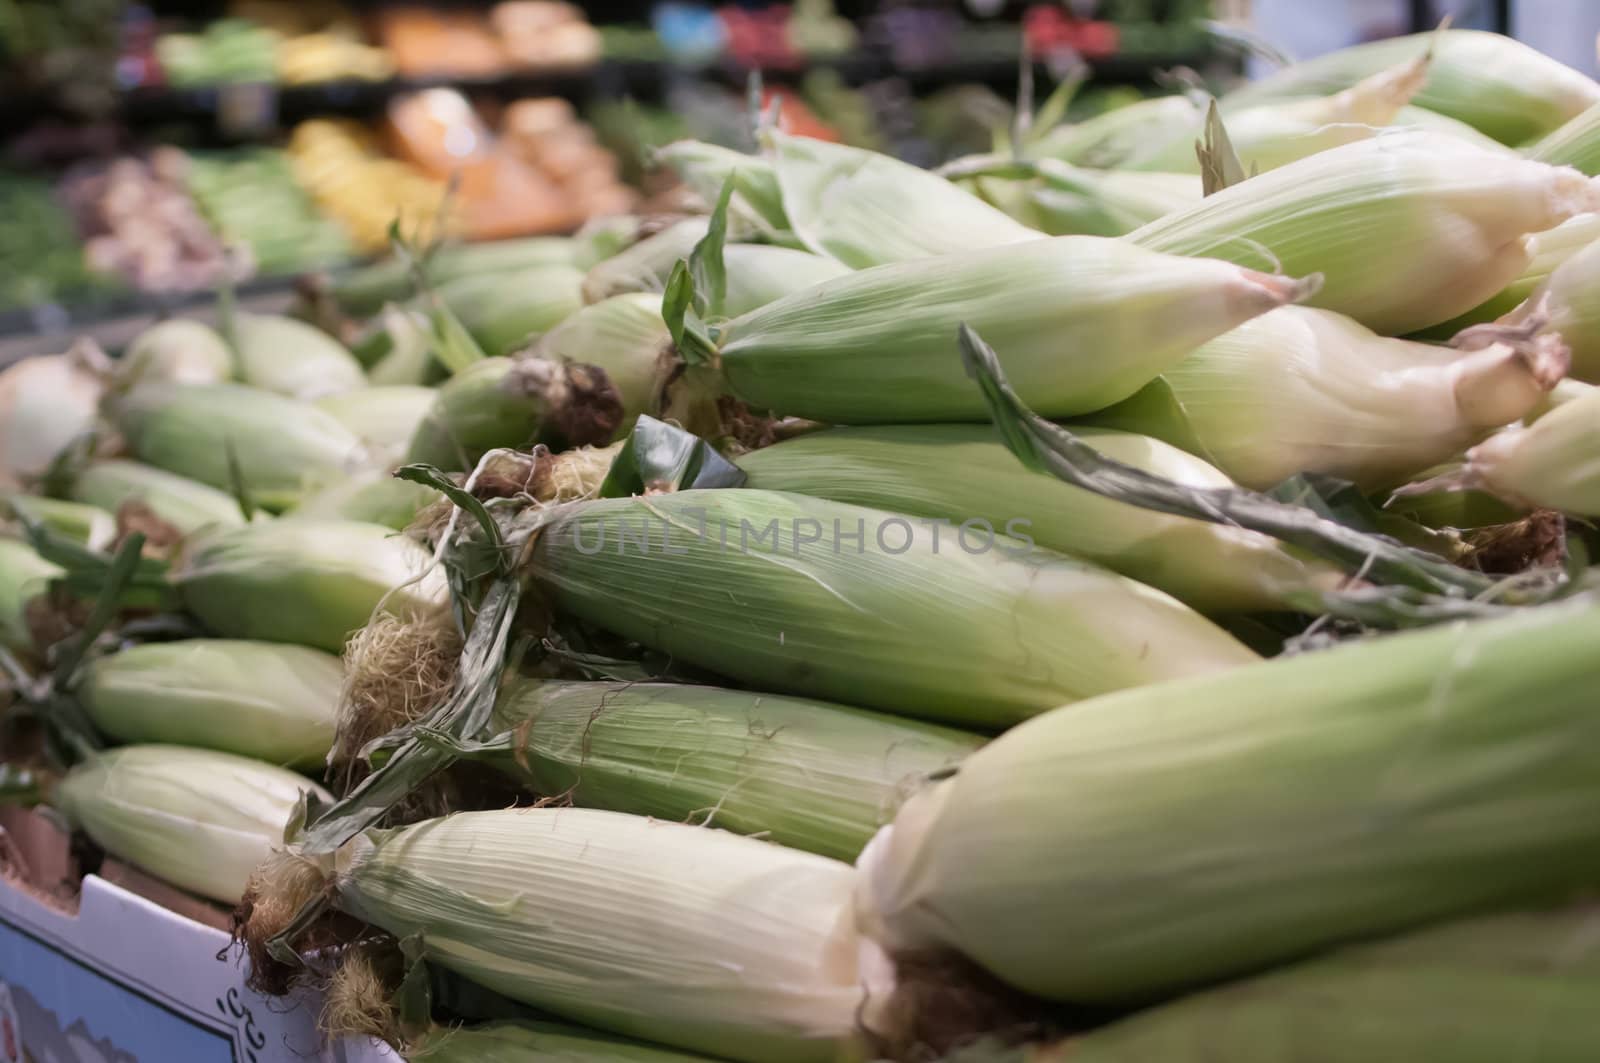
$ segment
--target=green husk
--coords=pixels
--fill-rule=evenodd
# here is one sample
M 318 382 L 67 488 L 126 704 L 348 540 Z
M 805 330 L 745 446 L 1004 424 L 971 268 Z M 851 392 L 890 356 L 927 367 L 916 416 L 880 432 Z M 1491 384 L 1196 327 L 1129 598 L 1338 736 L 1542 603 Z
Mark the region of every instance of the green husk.
M 1196 1063 L 1220 1059 L 1236 1063 L 1272 1063 L 1292 1059 L 1314 1059 L 1322 1063 L 1369 1063 L 1376 1060 L 1427 1060 L 1431 1063 L 1498 1063 L 1513 1059 L 1536 1063 L 1588 1063 L 1600 1038 L 1600 1015 L 1591 1004 L 1600 992 L 1600 917 L 1591 905 L 1561 910 L 1500 915 L 1426 929 L 1387 941 L 1353 947 L 1144 1012 L 1062 1046 L 1062 1060 L 1074 1063 Z
M 963 178 L 979 196 L 1019 221 L 1048 235 L 1073 235 L 1122 236 L 1159 217 L 1191 206 L 1203 198 L 1200 180 L 1187 174 L 1085 169 L 1047 158 L 1024 163 L 1018 177 L 1007 176 L 1001 168 L 1007 165 L 1000 157 L 960 160 L 951 167 L 994 168 L 998 172 Z M 962 171 L 956 170 L 950 174 L 954 180 Z
M 723 255 L 727 277 L 722 312 L 725 317 L 737 317 L 791 294 L 809 289 L 823 282 L 849 273 L 850 269 L 832 258 L 783 247 L 751 244 L 731 244 L 724 249 Z
M 1052 158 L 1074 165 L 1110 169 L 1135 167 L 1146 157 L 1176 137 L 1197 135 L 1204 122 L 1205 110 L 1183 94 L 1151 98 L 1117 108 L 1080 123 L 1058 127 L 1041 136 L 1031 150 L 1042 158 Z
M 0 645 L 14 652 L 31 655 L 34 649 L 31 631 L 27 621 L 26 608 L 29 601 L 48 590 L 50 581 L 63 575 L 63 569 L 44 559 L 27 543 L 20 540 L 0 537 Z
M 574 804 L 726 829 L 847 861 L 853 860 L 902 799 L 929 775 L 951 768 L 984 741 L 976 735 L 823 702 L 695 685 L 656 683 L 521 681 L 503 690 L 496 702 L 494 727 L 504 733 L 495 765 L 542 796 L 570 799 Z
M 731 392 L 753 405 L 778 413 L 834 423 L 922 422 L 987 419 L 983 397 L 962 370 L 957 339 L 962 323 L 992 337 L 1013 382 L 1030 405 L 1049 417 L 1091 412 L 1127 397 L 1204 341 L 1307 292 L 1305 284 L 1216 262 L 1151 254 L 1126 242 L 1089 237 L 1057 237 L 862 270 L 784 298 L 729 322 L 718 331 L 721 367 Z
M 794 233 L 807 248 L 856 269 L 1035 240 L 1043 236 L 944 179 L 925 170 L 872 151 L 768 130 L 763 134 L 772 156 L 786 212 Z
M 254 503 L 273 511 L 288 508 L 304 495 L 370 464 L 371 457 L 359 438 L 328 413 L 308 403 L 242 385 L 223 385 L 142 389 L 127 397 L 115 417 L 134 455 L 143 462 L 228 492 L 235 488 L 233 461 Z
M 1595 241 L 1573 254 L 1554 269 L 1523 303 L 1500 318 L 1499 324 L 1515 328 L 1527 325 L 1536 320 L 1568 346 L 1571 353 L 1571 375 L 1581 381 L 1600 384 L 1600 241 Z
M 338 657 L 307 647 L 244 640 L 189 639 L 140 645 L 91 661 L 75 693 L 97 728 L 121 743 L 170 743 L 218 750 L 305 769 L 319 769 L 333 743 L 336 713 L 345 672 Z
M 696 216 L 679 220 L 591 268 L 580 283 L 583 300 L 588 303 L 596 303 L 619 295 L 642 292 L 662 292 L 676 262 L 688 258 L 695 246 L 708 232 L 708 218 Z
M 107 852 L 181 888 L 229 905 L 240 900 L 251 872 L 282 844 L 284 829 L 302 791 L 331 799 L 309 779 L 273 765 L 225 753 L 168 745 L 135 745 L 98 753 L 69 772 L 55 792 L 53 803 L 73 823 Z
M 116 522 L 111 513 L 92 504 L 31 495 L 16 491 L 0 490 L 0 519 L 20 522 L 24 521 L 39 524 L 67 538 L 96 550 L 104 550 L 116 538 Z
M 1017 526 L 1041 546 L 1100 565 L 1168 593 L 1203 612 L 1285 608 L 1287 593 L 1312 587 L 1330 588 L 1341 578 L 1331 567 L 1297 559 L 1268 537 L 1239 529 L 1176 517 L 1110 500 L 1023 468 L 987 426 L 942 425 L 839 428 L 806 434 L 738 458 L 752 488 L 788 491 L 952 522 L 985 521 L 999 529 L 1018 517 L 1028 524 Z M 1200 459 L 1150 437 L 1102 429 L 1084 429 L 1079 436 L 1103 454 L 1183 484 L 1212 488 L 1232 486 L 1225 475 Z
M 730 176 L 735 179 L 734 194 L 730 208 L 734 215 L 772 234 L 790 229 L 775 169 L 769 160 L 701 141 L 679 140 L 656 150 L 654 158 L 659 163 L 671 166 L 681 179 L 709 206 L 715 203 Z
M 320 329 L 295 318 L 260 314 L 234 313 L 232 334 L 238 365 L 239 378 L 245 384 L 291 397 L 306 400 L 364 387 L 367 381 L 361 364 L 346 348 Z
M 425 508 L 441 500 L 443 495 L 429 487 L 376 471 L 353 476 L 306 497 L 296 506 L 284 514 L 283 518 L 368 522 L 399 531 L 408 528 Z
M 1530 254 L 1523 238 L 1600 206 L 1600 190 L 1575 171 L 1479 150 L 1452 137 L 1415 129 L 1388 129 L 1371 138 L 1334 148 L 1215 193 L 1193 208 L 1160 218 L 1125 238 L 1141 246 L 1170 253 L 1214 256 L 1259 269 L 1280 269 L 1294 276 L 1322 273 L 1325 283 L 1309 304 L 1343 313 L 1388 336 L 1418 331 L 1463 314 L 1501 291 L 1527 267 Z
M 1324 95 L 1349 88 L 1361 80 L 1432 51 L 1433 57 L 1427 82 L 1414 100 L 1418 105 L 1468 124 L 1508 145 L 1520 145 L 1549 133 L 1600 100 L 1600 86 L 1586 76 L 1512 38 L 1500 34 L 1466 29 L 1448 29 L 1361 44 L 1284 68 L 1270 76 L 1229 93 L 1222 101 L 1227 112 L 1270 101 Z
M 753 1063 L 820 1063 L 861 1058 L 855 1037 L 861 1012 L 882 973 L 882 959 L 857 937 L 848 915 L 854 874 L 849 865 L 730 833 L 595 810 L 538 808 L 459 814 L 394 831 L 368 831 L 353 842 L 336 885 L 339 906 L 402 939 L 417 936 L 424 957 L 517 1001 L 609 1032 Z
M 365 626 L 378 607 L 399 616 L 428 616 L 444 604 L 447 595 L 444 577 L 421 546 L 383 526 L 350 521 L 306 520 L 260 522 L 206 535 L 198 540 L 171 574 L 185 606 L 218 636 L 292 643 L 339 653 L 350 634 Z
M 584 305 L 580 289 L 585 274 L 570 266 L 537 266 L 509 272 L 478 273 L 439 284 L 435 291 L 489 356 L 507 355 L 535 340 Z
M 413 385 L 366 387 L 317 399 L 315 404 L 331 415 L 378 453 L 397 455 L 403 452 L 437 397 L 437 388 Z
M 635 1041 L 627 1041 L 577 1027 L 545 1022 L 519 1021 L 441 1030 L 427 1037 L 422 1045 L 406 1053 L 407 1063 L 711 1063 L 710 1057 L 688 1054 Z
M 1592 105 L 1528 149 L 1528 157 L 1549 164 L 1571 166 L 1590 176 L 1600 175 L 1600 100 Z
M 245 523 L 237 499 L 225 491 L 156 467 L 125 459 L 109 459 L 89 464 L 73 478 L 68 492 L 73 499 L 115 514 L 132 502 L 147 507 L 157 517 L 186 535 L 207 526 L 229 527 Z
M 491 242 L 453 245 L 439 248 L 427 257 L 424 264 L 424 274 L 432 284 L 442 284 L 456 278 L 477 273 L 493 273 L 529 267 L 575 265 L 576 242 L 567 237 L 532 237 Z M 397 256 L 337 275 L 329 287 L 342 310 L 357 316 L 365 316 L 378 312 L 385 303 L 405 301 L 414 291 L 411 269 L 404 259 Z
M 1600 604 L 1588 599 L 1361 641 L 1209 676 L 1112 694 L 1040 716 L 969 756 L 955 777 L 916 794 L 862 855 L 857 900 L 863 927 L 891 950 L 954 948 L 1013 986 L 1053 999 L 1092 1003 L 1140 1003 L 1289 961 L 1326 947 L 1486 909 L 1531 903 L 1600 881 L 1600 720 L 1593 708 L 1600 671 Z
M 883 511 L 772 491 L 700 489 L 650 497 L 597 500 L 563 510 L 542 530 L 528 560 L 529 572 L 563 611 L 694 664 L 752 685 L 986 728 L 1001 727 L 1064 702 L 1159 679 L 1231 668 L 1255 660 L 1255 655 L 1172 598 L 1131 581 L 1007 537 L 970 530 L 965 541 L 947 531 L 936 546 L 932 528 Z
M 1265 490 L 1298 473 L 1323 473 L 1372 489 L 1395 486 L 1427 468 L 1454 457 L 1496 429 L 1531 414 L 1567 369 L 1567 353 L 1556 337 L 1546 337 L 1524 343 L 1512 337 L 1470 352 L 1378 336 L 1354 321 L 1329 311 L 1290 306 L 1264 315 L 1204 345 L 1130 400 L 1094 415 L 1094 423 L 1148 434 L 1206 457 L 1239 485 Z
M 152 326 L 141 333 L 130 343 L 116 364 L 115 385 L 122 390 L 153 384 L 198 385 L 222 383 L 232 378 L 234 373 L 234 355 L 226 341 L 213 329 L 199 322 L 182 319 L 169 319 Z

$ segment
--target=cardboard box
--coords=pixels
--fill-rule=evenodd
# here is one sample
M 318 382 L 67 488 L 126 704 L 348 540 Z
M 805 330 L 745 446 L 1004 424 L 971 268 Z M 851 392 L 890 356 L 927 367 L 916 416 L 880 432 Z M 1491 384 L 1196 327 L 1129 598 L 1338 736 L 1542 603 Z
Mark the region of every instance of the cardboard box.
M 105 877 L 89 875 L 76 882 L 66 838 L 48 819 L 36 813 L 7 810 L 0 816 L 0 1063 L 398 1063 L 399 1057 L 383 1046 L 361 1040 L 327 1044 L 316 1031 L 317 1001 L 308 996 L 269 1001 L 246 988 L 242 958 L 231 947 L 219 910 L 181 894 L 129 868 L 108 864 Z

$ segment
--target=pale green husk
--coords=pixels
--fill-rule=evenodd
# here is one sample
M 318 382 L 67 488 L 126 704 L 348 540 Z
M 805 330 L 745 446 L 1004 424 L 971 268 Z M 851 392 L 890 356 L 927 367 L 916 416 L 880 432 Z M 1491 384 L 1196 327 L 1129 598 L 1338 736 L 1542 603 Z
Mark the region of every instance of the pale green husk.
M 116 363 L 114 381 L 119 390 L 159 384 L 176 385 L 199 385 L 220 383 L 233 378 L 235 356 L 226 342 L 215 330 L 200 322 L 183 319 L 170 319 L 155 324 L 138 335 L 128 346 Z
M 1227 669 L 1255 661 L 1255 655 L 1180 602 L 1140 584 L 1012 539 L 969 534 L 967 548 L 946 528 L 937 548 L 930 528 L 887 512 L 779 492 L 721 489 L 577 504 L 543 530 L 530 557 L 532 573 L 562 610 L 687 661 L 762 687 L 983 727 L 999 727 L 1077 698 L 1174 677 Z M 861 546 L 846 537 L 863 531 Z
M 1526 427 L 1515 427 L 1499 433 L 1468 452 L 1465 485 L 1481 487 L 1517 505 L 1555 509 L 1580 516 L 1600 517 L 1600 391 L 1592 391 L 1580 398 L 1562 404 Z
M 735 179 L 735 192 L 729 207 L 734 214 L 771 233 L 789 230 L 789 224 L 775 170 L 769 160 L 701 141 L 679 140 L 656 150 L 654 158 L 659 163 L 671 166 L 683 182 L 699 196 L 707 207 L 717 202 L 723 187 L 731 176 Z
M 92 463 L 75 476 L 69 491 L 72 498 L 114 513 L 130 502 L 144 505 L 160 519 L 185 535 L 208 526 L 235 526 L 245 522 L 236 499 L 225 491 L 156 467 L 125 459 L 110 459 Z
M 793 293 L 809 289 L 820 283 L 850 273 L 849 268 L 831 258 L 789 248 L 754 244 L 731 244 L 726 247 L 723 254 L 726 276 L 726 290 L 722 310 L 723 317 L 737 317 Z
M 1117 502 L 1023 468 L 989 427 L 973 425 L 909 426 L 838 428 L 804 435 L 739 457 L 750 487 L 793 492 L 953 522 L 985 520 L 1000 530 L 1015 518 L 1028 522 L 1017 527 L 1043 547 L 1099 564 L 1170 594 L 1202 612 L 1284 608 L 1289 593 L 1334 585 L 1339 575 L 1328 568 L 1292 557 L 1270 538 L 1240 529 L 1173 516 Z M 1204 461 L 1154 438 L 1092 427 L 1074 431 L 1104 455 L 1188 486 L 1226 489 L 1232 481 Z
M 1589 1063 L 1600 1040 L 1600 1013 L 1592 1005 L 1600 994 L 1600 912 L 1588 906 L 1552 911 L 1507 914 L 1429 928 L 1387 941 L 1354 947 L 1144 1012 L 1066 1045 L 1062 1063 L 1197 1063 L 1222 1059 L 1235 1063 L 1276 1063 L 1292 1059 L 1314 1059 L 1322 1063 L 1371 1063 L 1378 1060 L 1426 1060 L 1430 1063 L 1501 1063 L 1512 1059 L 1534 1063 Z
M 532 237 L 490 242 L 451 245 L 436 250 L 425 259 L 425 275 L 434 284 L 442 284 L 458 277 L 479 273 L 492 273 L 534 266 L 574 265 L 579 242 L 567 237 Z M 360 316 L 376 313 L 387 302 L 401 301 L 413 294 L 414 286 L 410 270 L 405 260 L 393 256 L 383 261 L 339 274 L 330 285 L 335 299 L 346 312 Z
M 808 249 L 856 269 L 1035 240 L 1043 236 L 943 178 L 915 166 L 869 150 L 771 131 L 763 134 L 770 149 L 786 213 L 794 233 Z
M 722 828 L 843 860 L 853 860 L 879 826 L 891 818 L 900 801 L 932 773 L 952 767 L 984 741 L 973 734 L 824 702 L 688 684 L 526 681 L 504 689 L 496 703 L 495 728 L 506 733 L 505 751 L 496 757 L 496 765 L 543 796 L 570 798 L 574 804 Z
M 1034 163 L 1042 176 L 1026 181 L 992 177 L 976 178 L 972 181 L 976 194 L 1023 223 L 1050 235 L 1122 236 L 1166 214 L 1192 206 L 1201 199 L 1202 189 L 1199 178 L 1188 174 L 1083 169 L 1045 158 Z
M 325 332 L 303 321 L 283 316 L 240 313 L 234 315 L 232 337 L 238 362 L 239 377 L 243 383 L 294 398 L 308 400 L 366 386 L 363 367 L 348 350 Z
M 1559 336 L 1571 351 L 1571 376 L 1583 381 L 1600 384 L 1600 241 L 1595 241 L 1573 254 L 1553 270 L 1541 285 L 1532 291 L 1524 303 L 1500 319 L 1506 325 L 1520 325 L 1535 317 L 1545 320 L 1546 330 Z
M 1597 102 L 1528 149 L 1528 157 L 1546 163 L 1572 166 L 1591 176 L 1600 175 L 1600 101 Z
M 172 574 L 185 606 L 216 635 L 299 644 L 339 653 L 351 634 L 364 626 L 381 603 L 386 611 L 401 616 L 427 615 L 442 605 L 447 595 L 444 577 L 421 546 L 386 527 L 351 521 L 305 520 L 261 522 L 207 535 L 196 542 Z
M 332 799 L 311 781 L 283 768 L 231 754 L 169 745 L 136 745 L 102 752 L 75 767 L 61 782 L 52 800 L 68 819 L 107 852 L 174 885 L 219 902 L 237 903 L 255 867 L 282 845 L 285 827 L 301 792 L 311 792 L 326 800 Z
M 862 270 L 790 296 L 729 322 L 719 333 L 721 367 L 732 392 L 753 405 L 783 414 L 836 423 L 918 422 L 989 419 L 983 394 L 965 374 L 957 343 L 960 325 L 970 325 L 996 349 L 1012 384 L 1029 406 L 1048 417 L 1090 412 L 1124 399 L 1203 342 L 1304 293 L 1298 283 L 1218 262 L 1153 254 L 1126 242 L 1092 237 L 1056 237 Z
M 1447 135 L 1409 128 L 1384 130 L 1374 137 L 1328 150 L 1220 191 L 1194 207 L 1159 218 L 1125 238 L 1144 247 L 1169 253 L 1214 256 L 1258 269 L 1280 268 L 1294 277 L 1322 273 L 1325 283 L 1309 304 L 1347 314 L 1380 333 L 1398 335 L 1437 325 L 1472 309 L 1505 288 L 1528 266 L 1529 253 L 1523 238 L 1600 206 L 1600 192 L 1579 172 L 1478 149 Z
M 662 291 L 676 263 L 689 258 L 696 244 L 707 235 L 708 218 L 698 216 L 681 219 L 591 268 L 582 280 L 581 289 L 584 302 L 593 303 L 628 293 Z
M 339 883 L 341 907 L 400 938 L 418 934 L 426 957 L 503 995 L 600 1029 L 752 1063 L 821 1063 L 849 1059 L 868 978 L 882 961 L 855 933 L 848 904 L 855 874 L 848 864 L 720 831 L 588 809 L 539 808 L 463 813 L 392 832 L 370 831 L 358 841 Z
M 283 518 L 369 522 L 398 531 L 408 528 L 423 509 L 441 499 L 441 494 L 428 486 L 400 479 L 381 471 L 356 475 L 304 498 L 297 506 L 283 514 Z
M 0 645 L 15 652 L 31 654 L 33 643 L 25 612 L 28 601 L 47 591 L 51 580 L 63 575 L 62 568 L 42 558 L 29 544 L 20 540 L 0 537 Z
M 480 273 L 458 278 L 438 285 L 436 292 L 484 351 L 491 356 L 508 354 L 536 339 L 583 305 L 580 288 L 585 274 L 570 266 L 535 266 L 509 272 Z
M 1299 472 L 1325 473 L 1370 489 L 1395 486 L 1424 469 L 1454 457 L 1496 429 L 1532 413 L 1559 378 L 1566 361 L 1554 341 L 1527 355 L 1499 343 L 1471 353 L 1404 340 L 1380 337 L 1350 319 L 1328 311 L 1290 306 L 1265 315 L 1205 344 L 1138 395 L 1093 417 L 1097 424 L 1146 433 L 1206 457 L 1232 479 L 1249 488 L 1266 489 Z
M 653 292 L 636 292 L 607 298 L 577 311 L 543 336 L 531 351 L 534 356 L 558 362 L 571 362 L 599 367 L 617 389 L 623 405 L 624 419 L 619 433 L 627 430 L 640 413 L 654 412 L 660 399 L 661 377 L 668 367 L 662 357 L 671 340 L 661 312 L 662 296 Z
M 543 439 L 567 396 L 564 376 L 558 362 L 538 357 L 513 359 L 485 358 L 458 372 L 438 388 L 432 406 L 417 425 L 406 449 L 406 462 L 425 462 L 449 471 L 470 470 L 486 451 L 497 448 L 525 448 Z
M 436 388 L 408 385 L 366 387 L 316 399 L 316 405 L 330 414 L 376 452 L 384 454 L 402 453 L 439 394 Z
M 1519 145 L 1549 133 L 1600 100 L 1600 86 L 1588 77 L 1510 37 L 1482 31 L 1451 29 L 1361 44 L 1287 67 L 1275 74 L 1229 93 L 1223 100 L 1225 110 L 1231 111 L 1272 100 L 1329 94 L 1432 50 L 1433 57 L 1427 82 L 1415 100 L 1418 105 L 1466 123 L 1506 144 Z
M 1171 95 L 1147 99 L 1114 109 L 1080 123 L 1058 127 L 1043 135 L 1031 148 L 1036 154 L 1076 165 L 1109 169 L 1134 167 L 1178 136 L 1193 136 L 1203 127 L 1204 111 L 1185 95 Z
M 62 500 L 0 489 L 0 520 L 27 521 L 41 525 L 74 541 L 96 550 L 105 549 L 116 538 L 116 522 L 111 513 L 97 506 L 82 502 Z
M 75 692 L 98 729 L 123 743 L 170 743 L 221 750 L 273 763 L 313 769 L 320 766 L 333 742 L 336 712 L 345 672 L 338 657 L 307 647 L 245 640 L 191 639 L 136 646 L 92 662 Z
M 1212 676 L 1145 687 L 1070 706 L 1019 726 L 967 759 L 955 777 L 915 795 L 863 854 L 857 900 L 864 927 L 893 949 L 955 948 L 1016 987 L 1055 999 L 1088 1002 L 1141 1002 L 1298 958 L 1314 950 L 1487 908 L 1530 902 L 1600 881 L 1600 654 L 1600 604 L 1589 600 L 1525 609 L 1510 616 L 1363 640 Z
M 287 508 L 304 495 L 361 469 L 372 459 L 359 438 L 328 413 L 310 404 L 250 387 L 223 385 L 144 389 L 131 394 L 116 416 L 135 456 L 146 463 L 229 492 L 235 486 L 228 455 L 235 457 L 246 489 L 256 504 L 273 511 Z
M 520 1021 L 442 1030 L 430 1035 L 421 1046 L 406 1053 L 407 1063 L 711 1063 L 710 1057 L 692 1055 L 639 1042 L 628 1041 L 577 1027 L 545 1022 Z
M 1474 309 L 1449 321 L 1418 333 L 1422 337 L 1445 341 L 1471 325 L 1493 321 L 1513 311 L 1533 294 L 1555 270 L 1568 260 L 1600 239 L 1600 213 L 1586 213 L 1573 218 L 1552 229 L 1528 238 L 1530 258 L 1522 273 L 1501 291 Z

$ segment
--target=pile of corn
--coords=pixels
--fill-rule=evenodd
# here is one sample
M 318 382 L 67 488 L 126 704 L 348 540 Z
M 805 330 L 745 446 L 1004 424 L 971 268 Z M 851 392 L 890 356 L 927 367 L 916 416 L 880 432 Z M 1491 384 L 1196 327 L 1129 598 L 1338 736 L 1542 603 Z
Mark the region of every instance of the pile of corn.
M 765 131 L 759 155 L 682 142 L 661 151 L 709 213 L 410 256 L 327 282 L 306 318 L 241 315 L 159 324 L 113 361 L 80 350 L 6 372 L 0 622 L 10 686 L 6 766 L 108 855 L 237 911 L 259 984 L 326 988 L 329 1031 L 387 1036 L 411 1060 L 867 1060 L 1592 1061 L 1600 1039 L 1600 824 L 1600 598 L 1585 563 L 1600 481 L 1600 85 L 1502 37 L 1448 31 L 1341 52 L 1225 95 L 1211 118 L 1183 96 L 1146 101 L 1082 124 L 1011 135 L 1006 152 L 930 173 L 870 152 Z M 1099 479 L 1034 471 L 1023 436 L 1117 462 Z M 1444 592 L 1395 585 L 1385 557 L 1426 558 Z M 1315 523 L 1372 547 L 1354 560 L 1294 531 Z M 994 351 L 1007 385 L 985 376 L 977 336 Z

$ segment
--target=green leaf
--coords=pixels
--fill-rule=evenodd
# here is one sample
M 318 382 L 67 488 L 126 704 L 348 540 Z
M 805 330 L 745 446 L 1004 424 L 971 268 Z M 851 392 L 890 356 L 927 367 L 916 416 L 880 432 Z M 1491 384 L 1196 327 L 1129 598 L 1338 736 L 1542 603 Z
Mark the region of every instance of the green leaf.
M 244 520 L 248 523 L 254 519 L 257 509 L 231 437 L 225 437 L 223 444 L 228 471 L 230 490 L 239 508 Z
M 692 280 L 692 306 L 695 313 L 703 320 L 722 318 L 726 297 L 726 274 L 724 256 L 729 206 L 736 187 L 738 174 L 736 169 L 725 181 L 710 218 L 707 233 L 695 246 L 688 261 L 690 276 Z
M 1374 625 L 1399 626 L 1493 613 L 1510 604 L 1533 604 L 1572 588 L 1565 586 L 1529 590 L 1491 580 L 1384 536 L 1348 527 L 1308 509 L 1240 488 L 1198 488 L 1181 485 L 1104 457 L 1065 428 L 1041 418 L 1026 407 L 1007 382 L 997 356 L 970 327 L 962 326 L 959 338 L 967 370 L 979 383 L 1004 442 L 1026 467 L 1103 496 L 1142 508 L 1261 532 L 1326 559 L 1374 586 L 1327 594 L 1307 592 L 1297 604 L 1309 611 L 1324 611 Z
M 663 317 L 678 353 L 685 363 L 692 366 L 709 364 L 716 359 L 716 346 L 708 328 L 694 309 L 694 304 L 698 301 L 692 272 L 688 263 L 681 259 L 673 268 L 664 291 L 662 307 Z
M 743 486 L 746 474 L 724 458 L 706 441 L 676 426 L 646 415 L 641 415 L 601 485 L 599 497 L 612 498 L 695 488 L 722 488 Z
M 1036 114 L 1027 135 L 1029 143 L 1036 141 L 1062 123 L 1071 104 L 1089 77 L 1085 68 L 1074 71 L 1072 75 L 1062 80 L 1049 95 Z
M 436 467 L 421 463 L 403 465 L 392 473 L 396 478 L 430 487 L 441 492 L 453 503 L 474 517 L 498 556 L 504 554 L 504 541 L 499 527 L 482 502 Z

